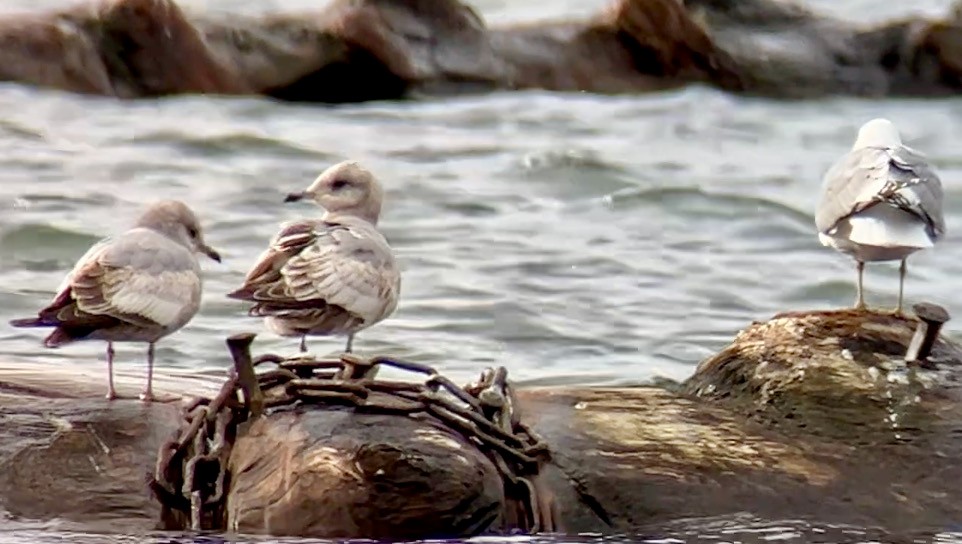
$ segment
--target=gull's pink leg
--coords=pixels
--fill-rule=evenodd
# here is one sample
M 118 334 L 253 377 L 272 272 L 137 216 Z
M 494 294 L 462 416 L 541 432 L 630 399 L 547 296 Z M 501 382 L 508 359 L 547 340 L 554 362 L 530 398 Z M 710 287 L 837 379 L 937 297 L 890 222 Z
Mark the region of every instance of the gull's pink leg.
M 150 402 L 154 400 L 152 389 L 152 381 L 154 361 L 154 343 L 148 343 L 147 360 L 148 365 L 147 374 L 147 383 L 145 389 L 139 396 L 140 399 L 145 402 Z
M 106 353 L 107 357 L 108 381 L 108 389 L 106 395 L 105 394 L 107 400 L 115 400 L 117 397 L 114 387 L 113 374 L 113 361 L 115 353 L 112 342 L 107 342 L 107 349 Z

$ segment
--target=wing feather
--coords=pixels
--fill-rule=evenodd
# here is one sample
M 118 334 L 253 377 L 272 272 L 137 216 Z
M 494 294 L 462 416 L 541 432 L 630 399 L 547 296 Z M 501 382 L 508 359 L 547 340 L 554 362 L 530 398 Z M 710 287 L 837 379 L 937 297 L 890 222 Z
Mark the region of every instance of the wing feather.
M 942 211 L 942 189 L 940 179 L 921 154 L 905 146 L 892 148 L 870 147 L 851 151 L 834 164 L 824 177 L 822 195 L 816 214 L 816 225 L 820 232 L 829 234 L 840 221 L 878 204 L 893 206 L 924 221 L 930 236 L 934 241 L 943 236 L 945 227 Z
M 304 221 L 287 224 L 275 238 L 248 275 L 244 285 L 229 296 L 255 302 L 250 312 L 255 315 L 275 315 L 296 310 L 318 310 L 334 305 L 365 323 L 378 321 L 395 310 L 400 287 L 400 277 L 392 251 L 383 236 L 369 223 L 353 218 L 343 218 L 338 220 Z
M 196 313 L 201 293 L 201 280 L 196 259 L 188 250 L 158 234 L 130 231 L 117 239 L 96 245 L 80 260 L 65 280 L 53 303 L 41 312 L 41 318 L 51 319 L 57 324 L 68 327 L 88 328 L 96 324 L 99 328 L 111 325 L 127 324 L 143 327 L 170 327 L 178 324 Z M 163 262 L 166 266 L 158 268 L 156 262 Z

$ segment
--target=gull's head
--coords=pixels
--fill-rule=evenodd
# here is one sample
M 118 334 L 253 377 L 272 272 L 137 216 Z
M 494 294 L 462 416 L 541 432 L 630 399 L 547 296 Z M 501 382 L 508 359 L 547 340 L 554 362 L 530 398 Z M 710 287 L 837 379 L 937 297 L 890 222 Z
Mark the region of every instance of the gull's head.
M 380 214 L 383 197 L 383 191 L 375 176 L 356 161 L 344 161 L 330 167 L 320 174 L 310 186 L 303 191 L 287 195 L 285 202 L 292 202 L 310 198 L 330 213 L 358 216 L 376 225 Z
M 902 141 L 898 130 L 892 122 L 883 118 L 876 118 L 865 123 L 859 130 L 853 149 L 859 149 L 869 147 L 893 147 L 901 145 Z
M 136 226 L 150 229 L 158 232 L 178 242 L 195 252 L 202 253 L 220 263 L 221 258 L 218 252 L 205 243 L 202 229 L 199 220 L 191 209 L 181 201 L 173 200 L 163 200 L 154 203 L 147 208 L 137 222 Z

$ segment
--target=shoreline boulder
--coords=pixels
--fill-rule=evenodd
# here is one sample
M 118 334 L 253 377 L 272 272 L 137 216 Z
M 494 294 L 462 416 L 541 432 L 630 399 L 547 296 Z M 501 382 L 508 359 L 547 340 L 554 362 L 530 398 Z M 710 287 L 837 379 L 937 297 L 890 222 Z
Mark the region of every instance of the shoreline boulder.
M 705 0 L 614 0 L 595 16 L 579 20 L 552 20 L 490 27 L 469 5 L 456 0 L 337 0 L 302 13 L 253 16 L 213 15 L 182 10 L 174 0 L 92 0 L 60 11 L 4 14 L 0 19 L 0 80 L 81 93 L 131 99 L 183 94 L 258 95 L 291 101 L 335 103 L 527 89 L 605 93 L 644 93 L 701 83 L 727 92 L 791 99 L 833 95 L 880 96 L 945 96 L 962 92 L 962 26 L 955 12 L 942 19 L 904 18 L 868 26 L 827 16 L 785 0 L 747 0 L 740 2 Z

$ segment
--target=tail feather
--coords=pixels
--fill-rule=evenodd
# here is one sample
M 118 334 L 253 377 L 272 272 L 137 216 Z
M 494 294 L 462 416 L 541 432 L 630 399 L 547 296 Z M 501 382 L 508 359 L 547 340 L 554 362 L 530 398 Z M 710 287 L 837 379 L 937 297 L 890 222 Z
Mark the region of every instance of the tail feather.
M 26 318 L 16 319 L 9 321 L 10 325 L 18 328 L 39 327 L 54 326 L 55 324 L 44 321 L 42 318 L 36 317 Z
M 52 322 L 41 317 L 16 319 L 9 321 L 10 325 L 23 328 L 46 327 L 56 327 L 43 341 L 44 347 L 53 348 L 82 339 L 96 330 L 96 328 L 84 327 L 64 327 L 62 323 Z
M 856 215 L 850 219 L 851 231 L 848 237 L 852 241 L 863 244 L 885 247 L 914 247 L 922 249 L 933 247 L 933 242 L 928 235 L 923 222 L 905 214 L 895 215 L 887 210 L 888 206 L 873 206 L 879 208 L 881 213 Z
M 50 348 L 55 348 L 74 341 L 83 339 L 84 335 L 77 335 L 77 331 L 72 331 L 58 327 L 47 336 L 44 340 L 44 346 Z
M 227 294 L 226 297 L 238 300 L 250 301 L 254 301 L 253 295 L 253 291 L 248 288 L 243 287 L 232 292 Z

